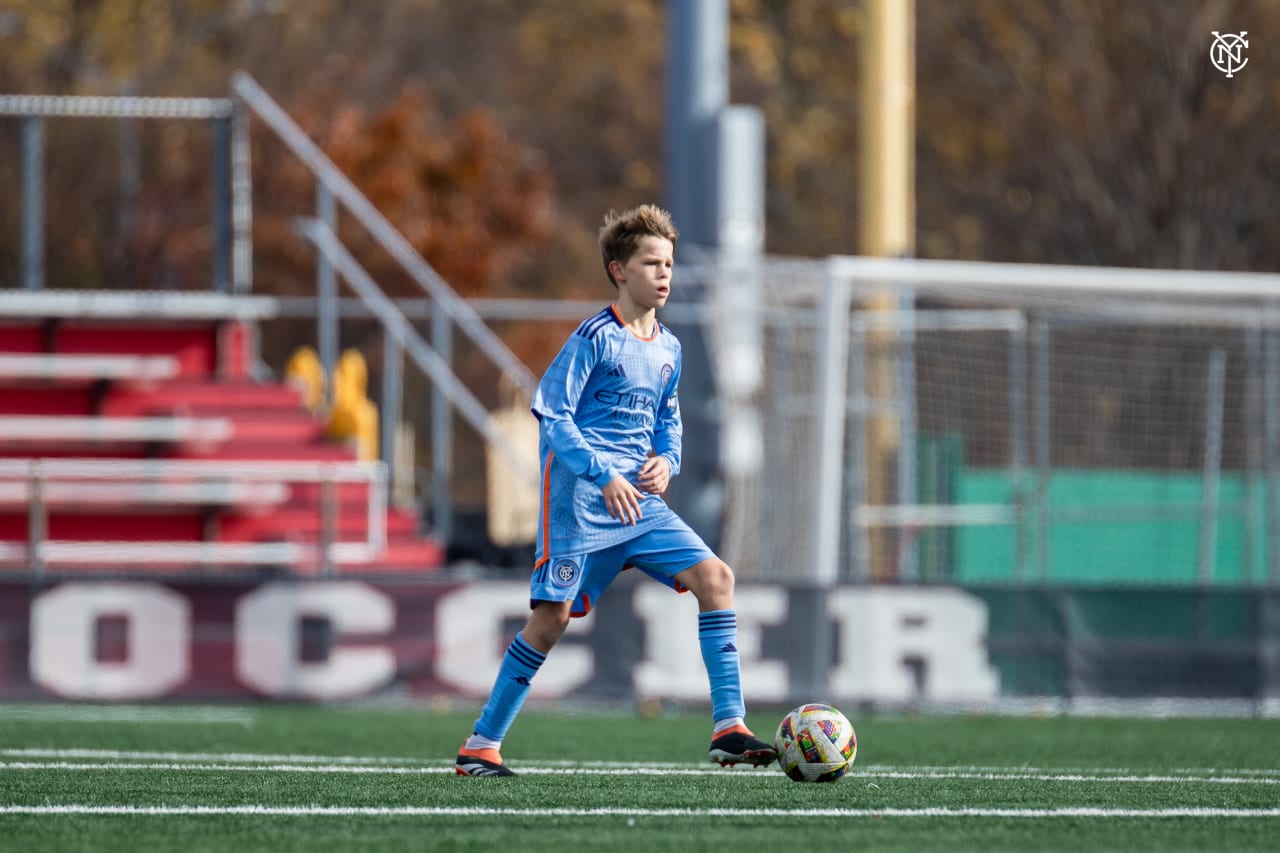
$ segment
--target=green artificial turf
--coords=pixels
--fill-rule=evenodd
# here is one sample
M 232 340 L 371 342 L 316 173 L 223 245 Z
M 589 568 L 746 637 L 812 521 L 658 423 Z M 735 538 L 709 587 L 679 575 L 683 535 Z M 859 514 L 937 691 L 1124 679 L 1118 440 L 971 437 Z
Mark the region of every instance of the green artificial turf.
M 468 780 L 451 774 L 453 756 L 475 713 L 400 707 L 274 705 L 202 708 L 151 706 L 139 709 L 30 705 L 0 707 L 0 846 L 7 850 L 575 850 L 1273 850 L 1280 835 L 1280 720 L 850 715 L 858 732 L 859 754 L 850 775 L 831 785 L 794 784 L 774 768 L 721 770 L 705 760 L 710 723 L 705 715 L 525 711 L 505 742 L 504 757 L 521 778 Z M 749 723 L 769 738 L 783 709 L 754 710 Z M 138 813 L 148 807 L 207 809 L 204 814 Z M 121 813 L 84 813 L 93 808 L 119 808 Z

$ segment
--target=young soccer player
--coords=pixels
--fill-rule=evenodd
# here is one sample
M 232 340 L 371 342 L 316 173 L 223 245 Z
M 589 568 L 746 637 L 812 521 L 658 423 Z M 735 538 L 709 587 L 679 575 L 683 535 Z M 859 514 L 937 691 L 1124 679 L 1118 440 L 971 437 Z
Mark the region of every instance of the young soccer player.
M 631 566 L 681 592 L 691 591 L 699 603 L 699 647 L 709 675 L 713 722 L 710 759 L 723 765 L 772 763 L 776 756 L 772 746 L 756 738 L 745 724 L 738 655 L 733 572 L 661 498 L 680 466 L 682 421 L 676 392 L 681 372 L 681 344 L 655 317 L 670 295 L 677 232 L 667 212 L 649 204 L 621 213 L 609 212 L 598 236 L 606 274 L 617 291 L 617 301 L 577 326 L 541 379 L 531 409 L 539 422 L 542 471 L 540 529 L 531 584 L 531 614 L 507 650 L 489 698 L 456 760 L 456 773 L 467 776 L 516 776 L 501 759 L 500 745 L 526 699 L 532 680 L 573 617 L 585 615 L 621 570 Z

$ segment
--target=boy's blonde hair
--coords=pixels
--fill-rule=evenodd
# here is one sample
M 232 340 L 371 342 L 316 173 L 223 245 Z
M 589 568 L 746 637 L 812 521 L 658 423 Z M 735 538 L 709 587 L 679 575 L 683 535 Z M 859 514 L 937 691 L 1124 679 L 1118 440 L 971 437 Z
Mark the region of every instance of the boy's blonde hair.
M 599 232 L 598 241 L 605 269 L 611 283 L 617 288 L 617 282 L 609 269 L 610 263 L 615 260 L 625 264 L 637 250 L 641 239 L 647 236 L 654 236 L 668 239 L 674 246 L 678 237 L 678 231 L 674 226 L 669 212 L 653 204 L 644 204 L 620 213 L 612 210 L 606 214 Z

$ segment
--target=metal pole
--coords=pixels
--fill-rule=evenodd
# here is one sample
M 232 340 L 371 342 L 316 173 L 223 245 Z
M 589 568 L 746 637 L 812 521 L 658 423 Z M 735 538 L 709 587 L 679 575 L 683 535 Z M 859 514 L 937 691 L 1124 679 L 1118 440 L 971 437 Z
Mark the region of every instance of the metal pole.
M 664 89 L 664 197 L 681 235 L 681 246 L 718 247 L 725 213 L 720 187 L 720 120 L 726 109 L 729 92 L 729 0 L 666 0 L 666 55 Z M 716 550 L 725 526 L 725 496 L 720 467 L 726 440 L 737 441 L 723 422 L 719 391 L 713 372 L 716 329 L 709 322 L 685 325 L 680 333 L 685 356 L 681 387 L 684 445 L 680 487 L 668 493 L 673 508 Z
M 704 246 L 716 246 L 720 215 L 717 206 L 716 127 L 718 117 L 728 100 L 728 34 L 729 12 L 727 0 L 669 0 L 667 7 L 667 56 L 665 86 L 665 199 L 686 243 Z
M 387 512 L 389 500 L 389 480 L 386 466 L 377 466 L 369 485 L 370 489 L 367 541 L 375 554 L 380 554 L 385 550 L 387 542 Z
M 318 353 L 327 378 L 325 385 L 326 404 L 333 404 L 335 371 L 338 355 L 339 323 L 337 297 L 337 278 L 332 264 L 325 254 L 317 252 L 317 341 Z M 334 197 L 326 182 L 322 179 L 317 179 L 317 218 L 332 232 L 336 234 L 337 209 Z
M 844 456 L 845 421 L 848 411 L 846 364 L 848 356 L 849 328 L 848 316 L 851 300 L 851 288 L 847 280 L 832 273 L 830 268 L 825 278 L 819 318 L 820 334 L 818 353 L 818 397 L 815 408 L 815 454 L 811 463 L 812 481 L 815 485 L 813 502 L 815 556 L 812 577 L 817 585 L 826 589 L 839 581 L 839 554 L 841 521 L 843 517 L 841 495 L 846 468 Z
M 452 467 L 452 410 L 444 390 L 437 384 L 433 385 L 431 411 L 432 439 L 432 509 L 437 535 L 446 540 L 451 536 L 453 525 L 453 511 L 451 495 Z M 436 306 L 432 316 L 432 332 L 431 343 L 436 352 L 452 370 L 452 328 L 450 319 L 447 313 Z
M 326 469 L 321 482 L 321 507 L 320 566 L 321 576 L 332 577 L 336 575 L 336 568 L 334 546 L 337 537 L 338 493 L 337 484 L 331 471 Z
M 128 246 L 134 235 L 137 217 L 136 212 L 137 200 L 142 184 L 142 153 L 136 121 L 128 118 L 118 118 L 117 123 L 117 137 L 120 154 L 118 221 L 118 243 L 121 247 Z
M 915 0 L 865 0 L 862 46 L 861 109 L 859 160 L 859 197 L 862 210 L 875 212 L 859 219 L 858 245 L 862 256 L 902 258 L 915 254 L 914 163 L 914 14 Z M 897 491 L 913 461 L 904 468 L 900 457 L 915 451 L 904 443 L 903 403 L 891 410 L 890 399 L 902 394 L 902 365 L 893 363 L 896 335 L 870 330 L 866 369 L 868 395 L 883 408 L 867 420 L 867 503 L 874 506 L 908 502 Z M 891 531 L 872 527 L 866 531 L 871 540 L 872 577 L 877 581 L 893 580 L 898 568 Z M 866 305 L 873 311 L 891 312 L 902 308 L 902 298 L 888 283 L 872 291 Z M 901 529 L 896 540 L 901 548 Z
M 799 619 L 804 644 L 816 652 L 795 668 L 793 689 L 799 695 L 823 695 L 829 688 L 829 675 L 834 664 L 834 627 L 826 606 L 830 590 L 840 582 L 840 545 L 846 505 L 843 496 L 849 469 L 845 456 L 845 423 L 849 413 L 847 378 L 849 350 L 849 313 L 852 297 L 850 283 L 829 265 L 824 272 L 823 293 L 818 309 L 817 379 L 814 412 L 813 454 L 808 480 L 814 484 L 812 513 L 814 552 L 811 582 L 790 589 L 793 617 Z M 858 531 L 858 539 L 866 539 L 862 531 Z
M 740 570 L 757 568 L 766 557 L 743 542 L 743 519 L 756 519 L 745 526 L 754 529 L 758 524 L 762 494 L 760 478 L 765 453 L 760 401 L 765 375 L 763 349 L 765 318 L 762 299 L 765 177 L 765 132 L 763 114 L 757 107 L 724 107 L 718 120 L 718 197 L 716 204 L 719 215 L 717 266 L 703 305 L 709 308 L 700 336 L 710 357 L 705 364 L 718 405 L 719 432 L 690 425 L 685 434 L 691 441 L 685 452 L 685 459 L 698 454 L 700 444 L 720 449 L 718 453 L 704 453 L 705 462 L 719 461 L 719 478 L 710 470 L 700 470 L 703 482 L 723 484 L 719 506 L 735 506 L 738 512 L 724 514 L 719 524 L 709 524 L 710 518 L 686 519 L 704 530 L 721 534 L 720 548 Z M 696 387 L 681 381 L 687 391 Z
M 1020 580 L 1025 579 L 1028 565 L 1027 534 L 1025 523 L 1027 509 L 1025 476 L 1029 457 L 1027 429 L 1028 418 L 1027 405 L 1027 364 L 1026 351 L 1027 335 L 1025 316 L 1021 315 L 1021 322 L 1009 332 L 1009 387 L 1008 391 L 1010 446 L 1010 469 L 1015 517 L 1015 576 Z
M 855 510 L 867 504 L 869 495 L 868 450 L 867 444 L 868 422 L 873 406 L 868 397 L 866 372 L 867 362 L 867 335 L 863 324 L 855 321 L 850 325 L 849 340 L 849 351 L 846 362 L 849 389 L 844 413 L 851 434 L 846 442 L 852 458 L 846 472 L 845 498 L 848 506 Z M 872 564 L 870 528 L 854 524 L 850 528 L 851 581 L 865 582 L 871 579 Z
M 249 119 L 243 101 L 235 99 L 232 114 L 232 170 L 233 288 L 236 294 L 247 294 L 252 288 L 252 187 L 251 142 L 249 131 Z
M 397 432 L 402 416 L 404 346 L 384 327 L 383 334 L 383 363 L 381 391 L 380 433 L 381 459 L 386 466 L 389 488 L 394 488 L 397 471 Z
M 21 271 L 22 286 L 30 291 L 40 289 L 44 287 L 45 224 L 44 193 L 44 125 L 41 116 L 29 115 L 22 118 L 22 179 L 23 193 Z
M 1264 436 L 1265 424 L 1262 412 L 1263 402 L 1263 360 L 1262 329 L 1256 326 L 1245 330 L 1246 372 L 1243 427 L 1246 445 L 1246 461 L 1243 475 L 1245 540 L 1243 573 L 1246 583 L 1255 583 L 1265 578 L 1264 560 L 1259 547 L 1265 525 L 1259 483 L 1264 467 Z
M 1269 328 L 1264 335 L 1264 434 L 1266 510 L 1266 534 L 1268 578 L 1272 585 L 1280 584 L 1280 332 Z
M 212 210 L 213 242 L 212 254 L 213 288 L 214 292 L 227 293 L 231 291 L 231 245 L 232 217 L 231 184 L 231 119 L 223 117 L 213 119 L 212 185 Z
M 1216 347 L 1210 352 L 1205 399 L 1205 437 L 1200 512 L 1200 523 L 1198 547 L 1198 581 L 1204 587 L 1211 583 L 1214 573 L 1219 503 L 1226 354 L 1222 347 Z
M 897 456 L 897 503 L 906 506 L 917 505 L 917 420 L 915 344 L 915 306 L 914 293 L 910 287 L 903 287 L 898 294 L 898 311 L 897 350 L 896 357 L 898 369 L 896 386 L 897 414 L 899 425 L 899 450 Z M 918 580 L 918 531 L 910 527 L 902 526 L 897 528 L 898 561 L 896 571 L 899 578 L 906 581 Z
M 1046 321 L 1036 320 L 1033 330 L 1033 339 L 1035 344 L 1034 363 L 1034 444 L 1037 485 L 1034 499 L 1037 533 L 1037 565 L 1040 581 L 1046 581 L 1049 575 L 1050 551 L 1049 539 L 1051 526 L 1049 517 L 1050 507 L 1049 493 L 1052 475 L 1051 460 L 1051 392 L 1050 369 L 1050 327 Z
M 40 461 L 32 461 L 30 468 L 30 503 L 28 511 L 28 558 L 30 571 L 37 576 L 43 575 L 45 568 L 43 556 L 43 548 L 48 536 L 48 527 L 47 508 L 44 495 L 44 478 Z

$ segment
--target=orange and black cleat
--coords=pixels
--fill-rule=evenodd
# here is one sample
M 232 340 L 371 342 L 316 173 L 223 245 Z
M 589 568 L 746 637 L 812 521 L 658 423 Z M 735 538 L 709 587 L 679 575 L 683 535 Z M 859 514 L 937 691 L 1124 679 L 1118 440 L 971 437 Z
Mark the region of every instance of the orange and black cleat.
M 715 733 L 709 749 L 710 760 L 724 766 L 732 766 L 743 763 L 758 767 L 768 765 L 776 760 L 777 754 L 773 746 L 756 738 L 752 732 L 744 726 L 737 726 Z
M 505 767 L 499 751 L 495 749 L 467 749 L 464 744 L 457 756 L 455 764 L 456 775 L 478 777 L 486 776 L 513 777 L 519 775 Z

